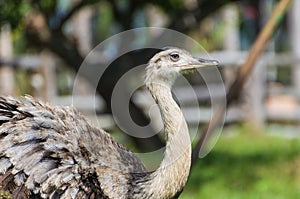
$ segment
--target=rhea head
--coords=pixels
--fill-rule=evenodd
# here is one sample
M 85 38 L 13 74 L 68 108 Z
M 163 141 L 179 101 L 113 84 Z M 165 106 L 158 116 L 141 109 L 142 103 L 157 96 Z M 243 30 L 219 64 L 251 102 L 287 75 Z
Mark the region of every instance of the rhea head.
M 148 86 L 154 83 L 163 84 L 167 86 L 171 87 L 176 78 L 180 73 L 184 73 L 189 72 L 198 68 L 210 66 L 216 66 L 220 63 L 215 60 L 211 60 L 200 58 L 195 58 L 186 50 L 174 47 L 169 47 L 163 49 L 159 52 L 154 55 L 150 60 L 146 69 L 145 81 L 145 85 Z

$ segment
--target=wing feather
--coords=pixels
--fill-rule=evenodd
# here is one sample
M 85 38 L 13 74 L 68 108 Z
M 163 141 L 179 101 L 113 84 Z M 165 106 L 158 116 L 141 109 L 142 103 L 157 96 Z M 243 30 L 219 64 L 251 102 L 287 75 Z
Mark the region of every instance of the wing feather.
M 108 198 L 102 189 L 111 186 L 108 184 L 113 182 L 104 182 L 107 177 L 99 172 L 103 171 L 110 172 L 111 177 L 115 171 L 120 177 L 112 178 L 116 182 L 124 182 L 124 190 L 126 190 L 126 176 L 122 176 L 121 174 L 139 170 L 144 171 L 145 169 L 136 156 L 125 148 L 113 141 L 111 137 L 105 132 L 93 127 L 74 109 L 67 107 L 60 107 L 50 106 L 37 101 L 30 97 L 25 97 L 22 102 L 11 98 L 6 98 L 0 97 L 0 188 L 10 192 L 14 198 L 27 198 L 35 196 L 46 198 Z M 98 168 L 107 168 L 102 170 Z

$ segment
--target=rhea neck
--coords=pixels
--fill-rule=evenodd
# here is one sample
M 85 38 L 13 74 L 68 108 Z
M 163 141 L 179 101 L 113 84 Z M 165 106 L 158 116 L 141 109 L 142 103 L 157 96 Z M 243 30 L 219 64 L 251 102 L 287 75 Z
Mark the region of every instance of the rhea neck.
M 170 198 L 172 197 L 182 190 L 187 180 L 189 174 L 191 161 L 191 144 L 187 126 L 183 115 L 179 107 L 172 97 L 170 82 L 166 83 L 159 81 L 154 81 L 146 84 L 158 106 L 159 106 L 163 121 L 166 140 L 166 148 L 164 157 L 158 169 L 151 174 L 149 182 L 145 188 L 153 197 L 150 198 Z

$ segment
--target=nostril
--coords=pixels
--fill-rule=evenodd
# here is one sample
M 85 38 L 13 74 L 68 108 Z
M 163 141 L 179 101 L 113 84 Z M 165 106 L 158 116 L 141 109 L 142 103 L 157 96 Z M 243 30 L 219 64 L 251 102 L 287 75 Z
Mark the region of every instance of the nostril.
M 219 63 L 219 61 L 215 60 L 204 59 L 202 58 L 198 58 L 198 61 L 201 63 L 209 64 L 214 65 L 218 65 Z

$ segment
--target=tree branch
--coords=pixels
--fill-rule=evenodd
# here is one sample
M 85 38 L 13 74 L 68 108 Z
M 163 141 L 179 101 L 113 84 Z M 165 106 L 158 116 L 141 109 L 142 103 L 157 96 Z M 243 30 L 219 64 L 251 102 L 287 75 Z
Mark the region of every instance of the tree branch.
M 228 3 L 240 1 L 241 0 L 226 0 L 216 1 L 212 4 L 210 0 L 205 0 L 201 1 L 198 1 L 198 3 L 197 7 L 192 10 L 187 10 L 186 8 L 177 12 L 177 13 L 173 15 L 177 17 L 172 17 L 172 20 L 167 28 L 176 30 L 180 32 L 187 32 L 191 30 L 196 28 L 199 24 L 199 22 L 209 15 Z
M 123 31 L 132 28 L 132 24 L 134 15 L 137 9 L 141 7 L 147 3 L 146 1 L 128 1 L 128 7 L 126 11 L 122 10 L 119 9 L 118 4 L 120 2 L 113 0 L 110 1 L 110 2 L 112 9 L 112 11 L 116 21 L 121 25 Z
M 67 21 L 79 10 L 83 7 L 89 5 L 99 2 L 101 1 L 99 0 L 82 0 L 74 6 L 62 17 L 61 17 L 60 21 L 58 25 L 55 29 L 57 30 L 61 30 L 63 26 L 66 22 Z
M 271 37 L 280 23 L 288 7 L 292 0 L 282 0 L 278 3 L 273 11 L 271 16 L 258 36 L 252 47 L 249 52 L 248 56 L 245 62 L 239 69 L 236 78 L 234 82 L 229 89 L 226 98 L 227 102 L 227 106 L 231 105 L 233 101 L 239 97 L 240 91 L 247 79 L 250 75 L 254 67 L 256 62 L 266 47 Z M 215 130 L 223 117 L 221 116 L 226 112 L 225 107 L 221 107 L 223 108 L 215 114 L 213 118 L 206 126 L 203 130 L 200 138 L 193 150 L 192 157 L 192 164 L 193 166 L 198 159 L 199 153 L 205 143 L 205 140 L 210 137 L 213 130 Z

